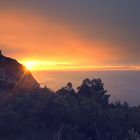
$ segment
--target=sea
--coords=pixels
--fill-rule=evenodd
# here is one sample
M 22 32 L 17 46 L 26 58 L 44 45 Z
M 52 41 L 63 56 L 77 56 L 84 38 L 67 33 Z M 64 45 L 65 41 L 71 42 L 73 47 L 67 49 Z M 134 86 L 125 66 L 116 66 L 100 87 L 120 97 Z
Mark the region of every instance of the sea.
M 48 87 L 54 91 L 56 91 L 61 88 L 64 87 L 67 83 L 68 82 L 72 82 L 73 84 L 74 89 L 76 90 L 78 86 L 80 86 L 82 82 L 85 78 L 88 78 L 92 80 L 94 78 L 101 78 L 104 84 L 104 88 L 109 92 L 107 94 L 111 95 L 110 100 L 110 102 L 116 102 L 120 101 L 122 103 L 126 102 L 131 106 L 136 106 L 140 105 L 140 71 L 130 71 L 122 70 L 117 71 L 113 70 L 98 70 L 94 71 L 89 70 L 85 71 L 32 71 L 33 75 L 36 79 L 41 85 L 42 86 L 47 85 L 47 87 Z

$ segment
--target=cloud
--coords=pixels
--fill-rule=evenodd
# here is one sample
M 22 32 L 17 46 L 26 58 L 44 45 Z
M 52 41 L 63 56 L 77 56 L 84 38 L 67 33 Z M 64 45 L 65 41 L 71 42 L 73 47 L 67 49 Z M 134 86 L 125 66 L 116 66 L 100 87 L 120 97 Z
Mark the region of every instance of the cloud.
M 140 2 L 128 0 L 127 3 L 121 0 L 115 1 L 109 1 L 107 2 L 102 0 L 96 1 L 88 1 L 81 0 L 77 1 L 71 0 L 73 1 L 59 0 L 61 1 L 53 0 L 26 0 L 22 1 L 16 0 L 7 0 L 3 1 L 0 1 L 0 47 L 4 50 L 6 54 L 16 58 L 22 62 L 24 58 L 26 61 L 33 60 L 41 60 L 70 63 L 68 65 L 88 66 L 101 65 L 127 65 L 125 66 L 134 65 L 140 65 L 140 48 L 139 50 L 140 42 L 140 19 L 139 8 Z

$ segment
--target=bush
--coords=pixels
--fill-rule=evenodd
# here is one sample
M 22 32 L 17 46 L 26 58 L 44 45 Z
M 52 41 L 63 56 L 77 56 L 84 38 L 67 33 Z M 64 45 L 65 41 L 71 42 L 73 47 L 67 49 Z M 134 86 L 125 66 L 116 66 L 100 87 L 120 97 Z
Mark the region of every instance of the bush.
M 77 93 L 73 90 L 71 82 L 66 87 L 62 88 L 55 93 L 51 90 L 43 89 L 38 90 L 31 93 L 17 93 L 13 95 L 0 95 L 0 139 L 9 138 L 11 135 L 13 140 L 20 139 L 26 140 L 30 139 L 41 140 L 97 140 L 139 140 L 140 130 L 140 107 L 131 107 L 126 103 L 122 104 L 118 102 L 109 104 L 108 100 L 109 97 L 103 87 L 103 82 L 99 79 L 95 79 L 91 81 L 87 79 L 85 79 L 79 89 Z

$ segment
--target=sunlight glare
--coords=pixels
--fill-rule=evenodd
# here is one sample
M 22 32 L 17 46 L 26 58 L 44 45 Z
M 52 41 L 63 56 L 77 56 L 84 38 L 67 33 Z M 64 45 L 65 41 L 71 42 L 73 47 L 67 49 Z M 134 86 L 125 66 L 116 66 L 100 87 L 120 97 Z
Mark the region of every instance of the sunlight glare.
M 27 62 L 24 64 L 27 70 L 33 70 L 33 64 L 29 62 Z

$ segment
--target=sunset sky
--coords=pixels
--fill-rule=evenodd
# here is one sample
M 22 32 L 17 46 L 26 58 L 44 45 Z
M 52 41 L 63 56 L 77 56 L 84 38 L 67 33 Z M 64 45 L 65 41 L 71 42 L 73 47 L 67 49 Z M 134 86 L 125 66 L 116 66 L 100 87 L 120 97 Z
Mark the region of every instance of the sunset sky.
M 115 0 L 117 1 L 110 0 L 104 1 L 106 0 L 0 0 L 0 48 L 6 56 L 13 57 L 25 65 L 32 70 L 40 70 L 83 69 L 140 69 L 140 1 L 136 0 Z

